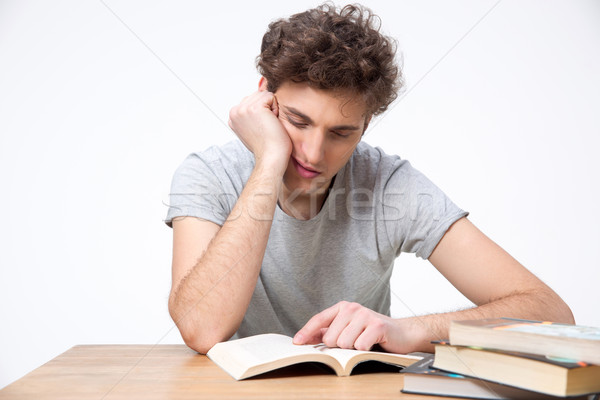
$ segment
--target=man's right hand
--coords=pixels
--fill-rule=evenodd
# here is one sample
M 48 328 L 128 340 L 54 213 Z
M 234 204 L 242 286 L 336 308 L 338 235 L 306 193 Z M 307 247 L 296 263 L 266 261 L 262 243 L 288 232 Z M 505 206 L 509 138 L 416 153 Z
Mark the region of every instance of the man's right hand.
M 173 275 L 171 293 L 169 299 L 169 311 L 187 346 L 205 354 L 215 343 L 229 339 L 238 329 L 248 308 L 259 276 L 282 183 L 282 177 L 290 161 L 292 143 L 287 131 L 278 118 L 277 101 L 273 94 L 266 90 L 265 80 L 261 80 L 261 90 L 247 97 L 230 111 L 229 125 L 244 144 L 255 156 L 256 164 L 227 220 L 220 226 L 214 223 L 193 217 L 187 217 L 173 222 Z
M 276 98 L 273 93 L 263 89 L 256 92 L 244 99 L 230 111 L 228 124 L 248 149 L 254 154 L 257 164 L 262 163 L 270 168 L 274 168 L 283 175 L 288 164 L 292 149 L 292 143 L 288 134 L 278 117 L 279 110 Z

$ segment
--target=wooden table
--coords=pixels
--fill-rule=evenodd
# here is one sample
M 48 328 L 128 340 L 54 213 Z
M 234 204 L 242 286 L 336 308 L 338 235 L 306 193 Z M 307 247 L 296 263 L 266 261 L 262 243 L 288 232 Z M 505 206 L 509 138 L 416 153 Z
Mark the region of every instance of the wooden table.
M 200 355 L 183 345 L 80 345 L 74 347 L 1 390 L 0 399 L 31 399 L 42 400 L 49 399 L 76 400 L 99 399 L 108 400 L 125 399 L 295 399 L 333 398 L 354 399 L 431 399 L 433 397 L 402 394 L 403 376 L 396 372 L 361 373 L 348 377 L 338 377 L 328 370 L 311 364 L 298 365 L 242 381 L 236 381 L 223 371 L 205 356 Z

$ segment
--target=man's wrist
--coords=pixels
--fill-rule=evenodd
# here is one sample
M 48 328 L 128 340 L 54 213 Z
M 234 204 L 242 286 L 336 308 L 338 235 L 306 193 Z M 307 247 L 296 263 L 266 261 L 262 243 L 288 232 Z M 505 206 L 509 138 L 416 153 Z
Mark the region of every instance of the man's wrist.
M 430 342 L 436 339 L 435 326 L 431 326 L 431 320 L 427 316 L 423 317 L 416 316 L 398 319 L 397 318 L 396 323 L 400 331 L 401 339 L 402 353 L 406 353 L 418 351 L 429 352 L 433 351 L 433 346 Z
M 264 156 L 262 157 L 255 157 L 256 164 L 255 165 L 255 170 L 259 172 L 261 175 L 265 175 L 270 176 L 276 178 L 282 179 L 285 172 L 287 168 L 289 161 L 289 157 L 285 158 L 268 156 Z

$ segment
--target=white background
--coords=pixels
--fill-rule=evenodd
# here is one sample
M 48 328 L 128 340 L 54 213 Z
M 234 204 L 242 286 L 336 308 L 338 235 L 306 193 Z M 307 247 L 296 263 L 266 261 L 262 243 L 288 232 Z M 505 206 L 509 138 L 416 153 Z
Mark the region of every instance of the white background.
M 269 20 L 316 6 L 312 1 L 277 2 L 107 1 L 0 1 L 0 209 L 3 215 L 0 233 L 0 388 L 74 345 L 93 343 L 182 343 L 166 309 L 170 285 L 171 231 L 163 222 L 172 174 L 187 154 L 234 138 L 224 123 L 230 107 L 257 87 L 258 76 L 253 63 Z M 580 324 L 600 326 L 599 304 L 600 172 L 596 159 L 600 145 L 600 3 L 596 1 L 365 1 L 383 19 L 383 31 L 399 40 L 408 90 L 366 134 L 365 141 L 409 160 L 465 209 L 474 223 L 565 298 Z M 393 286 L 395 316 L 451 310 L 470 305 L 425 262 L 407 254 L 398 259 Z

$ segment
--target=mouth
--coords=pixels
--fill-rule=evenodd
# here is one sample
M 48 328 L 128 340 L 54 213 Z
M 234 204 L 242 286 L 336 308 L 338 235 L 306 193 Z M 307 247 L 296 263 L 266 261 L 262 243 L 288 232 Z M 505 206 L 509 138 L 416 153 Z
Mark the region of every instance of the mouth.
M 310 179 L 311 179 L 321 174 L 321 172 L 312 169 L 305 166 L 298 161 L 292 156 L 291 159 L 294 166 L 299 175 L 305 178 Z

